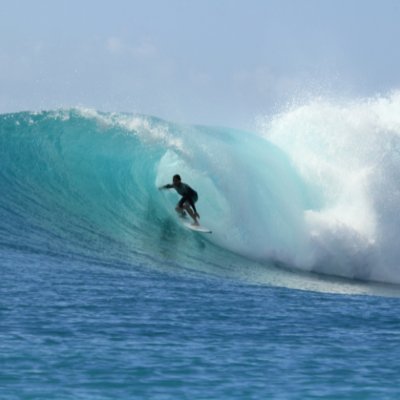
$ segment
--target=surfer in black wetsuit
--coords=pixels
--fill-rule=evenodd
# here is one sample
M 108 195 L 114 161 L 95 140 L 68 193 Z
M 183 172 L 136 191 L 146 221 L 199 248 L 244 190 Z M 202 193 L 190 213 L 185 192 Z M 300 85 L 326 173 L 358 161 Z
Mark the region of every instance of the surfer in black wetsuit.
M 188 185 L 182 182 L 180 175 L 173 175 L 173 184 L 167 184 L 159 188 L 162 189 L 175 189 L 182 197 L 178 203 L 175 209 L 181 216 L 185 216 L 185 209 L 194 221 L 193 225 L 199 226 L 198 218 L 200 218 L 195 206 L 195 202 L 197 202 L 198 198 L 198 193 Z

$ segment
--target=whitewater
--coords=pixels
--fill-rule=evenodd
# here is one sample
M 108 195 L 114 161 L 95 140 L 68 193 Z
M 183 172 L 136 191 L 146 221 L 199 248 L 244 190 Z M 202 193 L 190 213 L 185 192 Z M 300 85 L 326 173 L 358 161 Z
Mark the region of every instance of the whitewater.
M 398 351 L 397 313 L 400 278 L 400 212 L 400 91 L 385 95 L 351 100 L 315 98 L 291 105 L 273 115 L 260 117 L 253 132 L 229 128 L 177 123 L 152 116 L 81 108 L 0 114 L 0 263 L 3 280 L 0 285 L 2 327 L 0 348 L 3 368 L 0 378 L 4 399 L 43 398 L 286 398 L 395 398 Z M 159 191 L 176 173 L 199 193 L 198 209 L 202 224 L 213 230 L 212 235 L 202 235 L 183 228 L 173 209 L 179 198 L 174 191 Z

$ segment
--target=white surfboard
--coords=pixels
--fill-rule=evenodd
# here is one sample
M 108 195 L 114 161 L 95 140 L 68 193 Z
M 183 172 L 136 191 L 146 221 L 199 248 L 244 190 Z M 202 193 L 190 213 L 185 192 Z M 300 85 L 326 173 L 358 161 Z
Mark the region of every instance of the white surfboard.
M 199 225 L 194 225 L 190 222 L 189 221 L 185 221 L 181 223 L 183 224 L 183 226 L 191 230 L 202 233 L 211 233 L 213 232 L 209 229 L 203 226 Z

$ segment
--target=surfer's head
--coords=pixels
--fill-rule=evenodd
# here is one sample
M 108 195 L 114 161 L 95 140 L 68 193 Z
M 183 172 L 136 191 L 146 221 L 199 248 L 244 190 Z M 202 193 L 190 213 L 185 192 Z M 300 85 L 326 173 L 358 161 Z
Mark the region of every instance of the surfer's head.
M 181 183 L 181 179 L 180 175 L 177 174 L 173 176 L 173 184 L 175 185 L 179 185 Z

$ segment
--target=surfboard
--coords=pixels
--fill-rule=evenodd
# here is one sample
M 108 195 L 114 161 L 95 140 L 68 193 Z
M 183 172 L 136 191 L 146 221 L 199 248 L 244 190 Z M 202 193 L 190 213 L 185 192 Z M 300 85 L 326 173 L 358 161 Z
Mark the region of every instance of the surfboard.
M 192 223 L 188 221 L 184 221 L 183 223 L 182 221 L 183 226 L 190 230 L 202 233 L 211 233 L 213 232 L 209 229 L 203 226 L 199 225 L 192 225 Z

